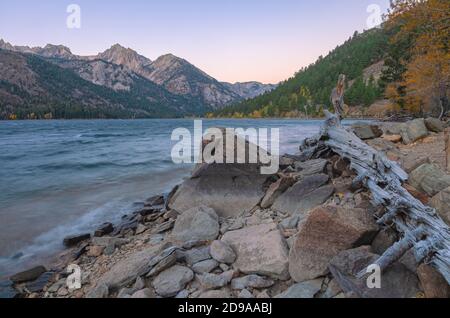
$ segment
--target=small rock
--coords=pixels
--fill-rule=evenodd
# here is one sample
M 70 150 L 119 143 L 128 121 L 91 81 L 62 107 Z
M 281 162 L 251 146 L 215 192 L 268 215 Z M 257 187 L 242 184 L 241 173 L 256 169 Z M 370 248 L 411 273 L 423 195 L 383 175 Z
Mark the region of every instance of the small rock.
M 99 246 L 91 246 L 88 251 L 87 254 L 87 256 L 94 257 L 98 257 L 102 255 L 104 250 L 105 250 L 105 247 Z
M 105 223 L 102 225 L 95 231 L 94 236 L 97 237 L 101 237 L 109 234 L 113 232 L 114 231 L 114 227 L 112 223 Z
M 274 281 L 269 279 L 267 279 L 257 275 L 249 275 L 247 276 L 241 277 L 233 279 L 231 283 L 231 288 L 235 290 L 239 290 L 249 288 L 255 288 L 259 289 L 264 288 L 268 288 L 274 285 Z
M 423 264 L 418 267 L 417 273 L 422 287 L 427 298 L 450 298 L 450 286 L 442 275 L 438 272 L 432 267 L 424 264 Z
M 226 299 L 231 297 L 231 293 L 227 290 L 209 290 L 211 291 L 207 291 L 201 294 L 198 298 L 203 299 Z
M 131 295 L 131 298 L 139 299 L 143 299 L 156 298 L 154 293 L 151 289 L 147 288 L 140 290 L 136 292 Z
M 263 224 L 251 227 L 244 228 L 240 230 L 227 232 L 223 237 L 222 241 L 230 245 L 237 256 L 234 266 L 241 272 L 247 274 L 258 274 L 278 279 L 289 279 L 288 266 L 288 252 L 286 242 L 276 224 L 272 222 L 269 224 Z
M 430 204 L 430 205 L 436 209 L 438 213 L 447 224 L 450 225 L 450 187 L 448 187 L 437 194 L 431 199 Z
M 317 280 L 307 281 L 302 283 L 298 283 L 292 286 L 288 290 L 274 297 L 283 299 L 294 298 L 298 299 L 307 298 L 314 298 L 315 295 L 318 294 L 322 287 L 323 279 L 315 279 Z
M 0 282 L 0 299 L 10 299 L 19 297 L 20 293 L 13 287 L 13 282 L 9 280 L 5 281 Z
M 434 164 L 424 164 L 416 169 L 410 174 L 409 183 L 414 187 L 419 190 L 424 192 L 430 196 L 434 196 L 443 190 L 450 186 L 450 175 L 447 175 L 438 165 Z
M 43 291 L 44 287 L 47 286 L 56 273 L 53 272 L 46 272 L 38 277 L 35 281 L 29 283 L 25 286 L 28 291 L 32 293 L 40 292 Z
M 88 232 L 87 234 L 83 234 L 79 235 L 69 236 L 65 238 L 64 237 L 63 244 L 67 247 L 72 247 L 83 241 L 88 240 L 92 237 L 91 236 Z
M 142 277 L 138 277 L 136 280 L 134 286 L 133 284 L 133 289 L 137 291 L 140 290 L 144 289 L 145 287 L 145 282 L 143 278 Z
M 188 283 L 194 279 L 194 273 L 188 268 L 180 265 L 176 265 L 159 274 L 153 281 L 153 286 L 157 294 L 163 297 L 172 297 L 176 295 L 180 291 L 185 288 Z
M 383 131 L 379 128 L 379 126 L 371 124 L 360 123 L 360 124 L 353 125 L 352 128 L 356 136 L 358 136 L 360 139 L 365 140 L 377 138 L 382 136 L 383 135 Z
M 146 225 L 140 224 L 137 227 L 137 228 L 135 232 L 136 235 L 138 235 L 143 233 L 149 229 L 145 226 Z
M 164 196 L 160 195 L 156 196 L 154 196 L 146 200 L 145 205 L 148 206 L 160 206 L 165 204 L 165 201 Z
M 209 273 L 219 266 L 217 265 L 219 265 L 217 261 L 212 259 L 207 260 L 203 261 L 202 261 L 193 265 L 192 268 L 193 271 L 198 274 Z
M 390 142 L 397 143 L 401 142 L 402 140 L 402 136 L 400 135 L 383 135 L 383 139 L 384 139 Z
M 432 132 L 439 133 L 443 131 L 444 131 L 444 123 L 440 120 L 436 118 L 428 118 L 426 119 L 425 120 L 425 124 L 428 130 Z
M 186 299 L 188 298 L 190 293 L 189 291 L 185 289 L 185 290 L 180 291 L 176 296 L 175 298 L 180 299 Z
M 168 221 L 163 223 L 157 226 L 156 228 L 152 229 L 152 233 L 154 234 L 158 234 L 166 232 L 170 230 L 174 227 L 175 223 L 175 221 L 174 220 L 170 220 Z
M 219 234 L 219 228 L 218 217 L 214 210 L 204 206 L 199 206 L 201 207 L 191 209 L 185 212 L 178 217 L 171 235 L 175 240 L 183 242 L 201 240 L 215 240 Z
M 232 248 L 227 244 L 222 241 L 218 241 L 216 240 L 211 244 L 210 249 L 210 253 L 213 258 L 214 259 L 220 263 L 231 264 L 236 260 L 236 255 Z
M 96 299 L 107 298 L 109 294 L 109 290 L 107 286 L 105 284 L 101 284 L 92 289 L 86 294 L 86 298 Z
M 260 205 L 263 209 L 266 209 L 270 207 L 278 197 L 295 183 L 295 179 L 291 177 L 282 177 L 275 182 L 276 183 L 271 184 L 264 197 Z
M 57 293 L 57 296 L 60 297 L 65 297 L 69 295 L 69 293 L 67 289 L 68 288 L 63 287 L 59 289 Z
M 46 268 L 43 266 L 38 266 L 33 268 L 16 274 L 10 277 L 10 279 L 12 282 L 17 284 L 36 280 L 40 276 L 46 272 L 47 272 Z
M 267 290 L 265 290 L 261 291 L 260 293 L 258 293 L 256 298 L 261 299 L 269 299 L 271 298 Z
M 249 291 L 245 289 L 243 289 L 243 291 L 242 289 L 238 295 L 238 298 L 243 299 L 250 299 L 254 298 L 254 295 Z
M 208 273 L 201 275 L 197 276 L 203 289 L 206 290 L 213 289 L 217 289 L 225 286 L 229 284 L 231 281 L 234 275 L 234 271 L 229 271 L 223 273 L 219 275 Z
M 190 250 L 187 251 L 182 253 L 183 256 L 187 264 L 191 266 L 199 262 L 206 260 L 211 259 L 210 250 L 210 246 L 205 246 L 207 247 L 198 248 Z

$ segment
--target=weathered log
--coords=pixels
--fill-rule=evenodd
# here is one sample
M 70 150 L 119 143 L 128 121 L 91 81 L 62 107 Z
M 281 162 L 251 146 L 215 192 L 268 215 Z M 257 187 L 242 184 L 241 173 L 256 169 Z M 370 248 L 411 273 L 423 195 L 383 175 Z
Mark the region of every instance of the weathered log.
M 412 248 L 418 262 L 426 261 L 440 272 L 450 285 L 450 229 L 434 210 L 413 197 L 402 185 L 408 178 L 408 174 L 401 169 L 399 165 L 387 159 L 383 153 L 377 151 L 362 141 L 351 131 L 343 127 L 338 116 L 325 110 L 326 120 L 319 134 L 315 137 L 305 140 L 300 148 L 306 158 L 316 158 L 327 151 L 331 151 L 350 161 L 351 167 L 357 174 L 356 182 L 360 182 L 371 191 L 373 204 L 377 206 L 383 206 L 387 212 L 377 221 L 381 224 L 394 224 L 399 232 L 403 235 L 403 239 L 385 252 L 376 263 L 380 266 L 382 270 L 397 260 L 407 251 Z

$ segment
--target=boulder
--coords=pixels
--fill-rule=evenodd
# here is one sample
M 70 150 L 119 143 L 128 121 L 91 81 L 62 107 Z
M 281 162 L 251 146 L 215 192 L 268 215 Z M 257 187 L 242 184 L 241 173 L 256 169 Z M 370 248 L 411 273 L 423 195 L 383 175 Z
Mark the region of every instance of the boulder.
M 181 255 L 187 264 L 191 266 L 199 262 L 206 260 L 211 259 L 210 251 L 210 247 L 208 246 L 204 246 L 206 247 L 195 248 L 184 252 L 180 252 Z
M 268 288 L 274 285 L 274 281 L 257 275 L 250 275 L 246 276 L 233 279 L 231 283 L 231 288 L 235 290 L 242 290 L 248 288 L 255 288 L 257 289 Z
M 66 247 L 72 247 L 77 245 L 77 244 L 86 240 L 89 240 L 91 237 L 92 236 L 88 233 L 84 234 L 83 234 L 71 236 L 64 238 L 63 243 Z
M 429 157 L 419 156 L 421 155 L 416 155 L 413 153 L 406 156 L 402 156 L 401 159 L 401 166 L 408 174 L 410 173 L 419 167 L 425 164 L 430 164 L 430 160 Z
M 174 240 L 184 242 L 206 240 L 215 240 L 219 234 L 219 229 L 218 216 L 214 210 L 205 206 L 198 206 L 190 209 L 179 216 L 176 221 L 171 236 Z
M 373 218 L 365 209 L 347 209 L 339 207 L 327 206 L 325 207 L 320 207 L 311 212 L 307 218 L 300 226 L 299 232 L 296 237 L 289 256 L 289 269 L 291 277 L 297 282 L 308 281 L 327 274 L 330 261 L 334 257 L 341 251 L 366 243 L 370 243 L 378 230 Z
M 352 128 L 356 136 L 358 136 L 360 139 L 365 140 L 377 138 L 381 137 L 383 135 L 383 131 L 380 129 L 378 125 L 373 124 L 359 123 L 360 124 L 353 125 Z
M 220 217 L 234 217 L 251 210 L 259 203 L 265 194 L 264 189 L 265 182 L 270 175 L 263 174 L 261 169 L 263 165 L 256 159 L 257 163 L 251 163 L 249 159 L 249 149 L 260 151 L 258 147 L 251 144 L 243 138 L 234 135 L 235 139 L 234 145 L 229 145 L 220 138 L 213 140 L 216 148 L 223 144 L 223 149 L 213 149 L 224 155 L 222 159 L 224 163 L 214 163 L 210 164 L 204 163 L 198 165 L 192 175 L 190 179 L 185 181 L 173 195 L 170 200 L 168 207 L 181 212 L 200 205 L 205 205 L 214 209 Z M 244 163 L 238 163 L 237 148 L 239 144 L 245 144 L 245 158 L 238 158 Z M 206 147 L 210 147 L 211 141 L 204 140 L 202 150 Z M 234 158 L 228 158 L 227 153 L 234 152 Z
M 275 296 L 275 298 L 288 299 L 297 299 L 314 298 L 315 295 L 318 294 L 322 287 L 323 279 L 318 279 L 295 284 L 288 289 L 284 292 Z
M 356 279 L 357 274 L 375 262 L 379 257 L 379 255 L 371 253 L 369 246 L 362 247 L 341 252 L 331 260 L 330 266 L 330 270 L 337 282 L 344 292 L 349 293 L 354 293 L 357 297 L 366 298 L 409 298 L 416 297 L 419 293 L 419 282 L 417 276 L 406 268 L 402 263 L 395 263 L 385 270 L 381 276 L 381 288 L 368 288 L 367 283 L 367 278 Z
M 332 185 L 326 185 L 330 178 L 324 174 L 320 174 L 307 177 L 301 180 L 276 199 L 272 207 L 274 210 L 289 214 L 289 215 L 304 214 L 313 208 L 324 203 L 334 192 L 334 189 Z
M 424 164 L 417 168 L 410 174 L 409 183 L 418 190 L 422 191 L 430 196 L 434 196 L 446 188 L 450 187 L 450 175 L 448 175 L 443 171 L 442 171 L 438 165 L 434 164 Z
M 267 208 L 271 207 L 275 200 L 283 193 L 295 183 L 295 179 L 291 177 L 280 177 L 276 182 L 271 184 L 264 197 L 260 205 L 263 209 L 267 209 Z
M 402 136 L 403 142 L 404 144 L 408 144 L 413 143 L 420 139 L 424 138 L 429 135 L 428 134 L 428 130 L 425 124 L 425 120 L 423 119 L 415 119 L 415 120 L 405 123 L 400 126 L 401 129 L 400 134 Z
M 450 225 L 450 187 L 448 187 L 437 194 L 431 199 L 430 204 L 430 205 L 436 209 L 438 213 L 445 222 L 449 225 Z
M 241 272 L 247 274 L 258 274 L 284 280 L 289 278 L 288 267 L 288 253 L 287 244 L 274 222 L 267 224 L 263 224 L 228 232 L 223 236 L 222 241 L 230 245 L 237 255 L 237 259 L 234 265 Z
M 36 280 L 38 278 L 47 271 L 45 267 L 43 266 L 38 266 L 22 272 L 20 272 L 10 277 L 10 279 L 13 283 L 17 284 Z
M 417 271 L 418 277 L 425 294 L 425 298 L 450 298 L 450 286 L 442 275 L 432 267 L 428 265 L 423 264 L 418 267 Z
M 432 132 L 439 133 L 443 131 L 444 131 L 445 127 L 444 122 L 440 120 L 437 118 L 429 118 L 425 119 L 425 124 L 428 130 Z
M 155 290 L 157 294 L 163 297 L 172 297 L 176 295 L 179 291 L 183 290 L 188 283 L 193 280 L 194 274 L 190 268 L 178 265 L 176 265 L 162 272 L 154 279 L 152 283 Z
M 158 246 L 150 248 L 148 248 L 142 251 L 136 252 L 128 256 L 124 259 L 118 262 L 108 271 L 99 278 L 97 286 L 104 284 L 112 292 L 130 284 L 138 277 L 146 274 L 151 270 L 150 260 L 158 255 Z
M 231 264 L 236 260 L 236 255 L 232 248 L 227 244 L 222 241 L 215 241 L 211 244 L 210 249 L 210 253 L 213 258 L 214 259 L 220 263 Z

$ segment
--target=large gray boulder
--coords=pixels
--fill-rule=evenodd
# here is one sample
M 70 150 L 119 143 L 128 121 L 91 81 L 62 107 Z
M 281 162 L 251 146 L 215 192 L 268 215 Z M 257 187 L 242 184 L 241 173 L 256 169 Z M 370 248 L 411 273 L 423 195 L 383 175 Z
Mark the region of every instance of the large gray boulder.
M 413 273 L 404 265 L 398 262 L 393 264 L 382 273 L 381 278 L 381 288 L 369 288 L 367 282 L 367 277 L 360 279 L 356 278 L 358 273 L 364 270 L 378 259 L 379 255 L 371 253 L 370 247 L 364 246 L 359 248 L 341 252 L 331 260 L 330 266 L 330 270 L 337 282 L 344 292 L 349 293 L 354 293 L 357 297 L 368 298 L 409 298 L 416 297 L 420 291 L 419 286 L 419 282 L 417 276 Z
M 437 118 L 428 118 L 426 119 L 425 120 L 425 124 L 428 130 L 432 132 L 439 133 L 443 131 L 444 131 L 445 125 L 444 127 L 444 122 L 440 120 Z
M 401 130 L 400 129 L 400 134 L 402 137 L 404 144 L 408 144 L 413 143 L 419 140 L 428 136 L 428 130 L 425 124 L 425 120 L 423 118 L 421 119 L 416 119 L 412 121 L 405 123 L 400 126 Z
M 371 242 L 377 232 L 378 228 L 374 221 L 373 217 L 364 209 L 348 209 L 330 206 L 317 208 L 309 214 L 307 218 L 300 226 L 299 232 L 296 237 L 293 246 L 290 251 L 289 260 L 289 271 L 292 278 L 297 282 L 302 282 L 314 279 L 327 274 L 330 261 L 334 257 L 341 251 L 360 245 Z
M 184 242 L 195 241 L 202 241 L 215 240 L 219 234 L 219 226 L 218 217 L 214 210 L 205 206 L 199 206 L 190 209 L 180 215 L 176 221 L 171 236 L 176 241 Z
M 424 164 L 416 169 L 410 174 L 409 183 L 418 190 L 423 192 L 429 195 L 429 196 L 433 196 L 450 186 L 450 175 L 447 175 L 438 165 L 434 164 Z
M 171 197 L 168 203 L 168 207 L 181 213 L 194 207 L 201 205 L 209 206 L 215 210 L 220 217 L 234 217 L 251 210 L 259 203 L 265 194 L 264 187 L 269 175 L 262 174 L 262 165 L 259 160 L 253 164 L 249 159 L 249 153 L 250 149 L 255 149 L 259 152 L 259 148 L 240 138 L 235 136 L 235 140 L 234 145 L 229 145 L 223 141 L 223 150 L 217 149 L 216 151 L 223 154 L 223 163 L 202 163 L 197 166 L 190 179 L 186 180 L 175 192 Z M 238 161 L 237 150 L 237 146 L 243 142 L 245 143 L 245 158 L 238 158 L 243 161 Z M 219 147 L 221 143 L 219 138 L 214 141 L 214 147 Z M 203 149 L 212 143 L 211 142 L 203 140 Z M 227 153 L 232 151 L 235 155 L 234 158 L 227 158 Z M 231 161 L 235 163 L 226 163 Z
M 178 292 L 184 289 L 188 283 L 194 279 L 194 274 L 192 270 L 187 267 L 176 265 L 162 272 L 154 279 L 152 284 L 157 294 L 163 297 L 171 297 L 176 296 Z
M 272 207 L 274 210 L 290 214 L 288 215 L 302 214 L 306 213 L 310 210 L 323 203 L 334 193 L 334 187 L 331 185 L 327 185 L 329 179 L 328 175 L 323 174 L 319 174 L 306 177 L 298 182 L 277 198 Z
M 445 222 L 450 225 L 450 187 L 448 187 L 437 194 L 431 199 L 430 204 L 430 205 L 436 209 L 438 213 Z
M 288 266 L 288 253 L 287 244 L 280 232 L 275 223 L 268 224 L 263 224 L 225 233 L 222 239 L 224 242 L 230 245 L 237 255 L 234 267 L 244 274 L 258 274 L 278 279 L 289 279 Z

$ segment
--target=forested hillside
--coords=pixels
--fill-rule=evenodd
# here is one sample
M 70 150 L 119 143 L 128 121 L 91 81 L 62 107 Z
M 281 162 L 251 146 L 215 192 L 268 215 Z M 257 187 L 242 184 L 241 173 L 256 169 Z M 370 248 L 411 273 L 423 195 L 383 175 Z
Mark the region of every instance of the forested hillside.
M 387 33 L 381 29 L 374 29 L 361 34 L 356 33 L 342 45 L 338 47 L 325 57 L 319 57 L 315 63 L 299 71 L 295 76 L 284 82 L 275 90 L 251 100 L 246 100 L 216 113 L 220 116 L 232 116 L 236 117 L 245 116 L 264 117 L 296 115 L 297 112 L 305 112 L 305 107 L 309 114 L 314 115 L 321 111 L 321 107 L 328 106 L 330 93 L 337 81 L 339 74 L 346 74 L 349 81 L 354 83 L 347 92 L 347 101 L 355 105 L 360 104 L 369 105 L 382 94 L 378 84 L 374 79 L 363 80 L 363 70 L 373 64 L 383 59 L 388 43 Z
M 329 95 L 337 81 L 339 74 L 345 74 L 347 78 L 347 89 L 345 95 L 345 103 L 350 106 L 368 106 L 378 99 L 385 98 L 390 99 L 390 109 L 409 113 L 419 116 L 426 114 L 443 116 L 449 109 L 448 97 L 450 88 L 449 71 L 450 56 L 449 52 L 450 34 L 450 0 L 430 0 L 426 1 L 406 0 L 394 0 L 382 26 L 359 34 L 355 33 L 350 39 L 324 57 L 319 57 L 315 63 L 301 70 L 293 77 L 282 83 L 276 90 L 261 96 L 238 103 L 210 115 L 228 117 L 284 117 L 313 116 L 321 115 L 323 109 L 331 107 Z M 380 78 L 367 77 L 365 69 L 384 63 Z

